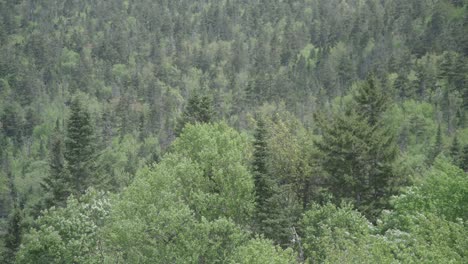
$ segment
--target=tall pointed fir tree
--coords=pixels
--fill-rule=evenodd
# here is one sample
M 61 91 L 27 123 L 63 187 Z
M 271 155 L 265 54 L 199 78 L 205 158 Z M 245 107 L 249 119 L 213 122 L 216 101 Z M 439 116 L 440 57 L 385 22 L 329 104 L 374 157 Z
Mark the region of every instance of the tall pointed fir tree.
M 51 138 L 49 158 L 49 174 L 43 181 L 41 185 L 44 190 L 49 193 L 49 197 L 46 198 L 45 202 L 45 206 L 47 207 L 59 205 L 64 205 L 67 198 L 70 193 L 70 186 L 71 184 L 69 175 L 66 170 L 64 156 L 65 146 L 64 142 L 63 133 L 60 127 L 59 119 L 57 120 L 55 128 Z
M 96 183 L 95 174 L 95 170 L 96 166 L 95 161 L 97 157 L 95 145 L 94 130 L 91 122 L 91 118 L 89 113 L 82 105 L 81 101 L 76 97 L 72 102 L 70 107 L 71 113 L 67 123 L 67 133 L 65 143 L 66 148 L 65 150 L 64 157 L 67 164 L 67 169 L 70 174 L 70 178 L 71 192 L 74 194 L 81 194 L 85 192 L 88 187 Z
M 317 120 L 322 132 L 322 139 L 316 142 L 317 146 L 321 153 L 319 160 L 323 168 L 328 174 L 328 187 L 338 203 L 343 200 L 352 201 L 358 209 L 372 219 L 383 209 L 388 207 L 388 198 L 395 193 L 396 189 L 400 183 L 392 172 L 392 164 L 396 157 L 398 148 L 395 140 L 395 136 L 382 120 L 384 114 L 388 107 L 388 100 L 380 87 L 371 76 L 365 84 L 361 85 L 354 97 L 354 103 L 344 111 L 334 114 L 332 120 L 328 120 L 318 115 Z
M 265 122 L 262 116 L 257 119 L 257 125 L 254 136 L 254 144 L 253 161 L 252 165 L 255 187 L 255 191 L 256 211 L 255 216 L 256 228 L 262 233 L 265 231 L 264 222 L 268 217 L 268 209 L 267 207 L 268 201 L 272 196 L 272 189 L 273 181 L 268 177 L 267 166 L 267 131 Z
M 462 151 L 460 161 L 461 166 L 460 167 L 466 172 L 468 172 L 468 144 L 466 145 L 465 145 Z
M 9 218 L 8 219 L 7 228 L 7 232 L 4 238 L 5 249 L 0 259 L 3 263 L 15 263 L 15 256 L 18 249 L 21 243 L 21 236 L 23 227 L 22 224 L 23 219 L 22 210 L 15 205 Z
M 353 97 L 355 102 L 357 103 L 356 108 L 356 113 L 366 120 L 370 126 L 375 126 L 379 123 L 384 112 L 388 109 L 389 99 L 390 99 L 383 91 L 380 86 L 376 82 L 375 78 L 371 74 L 367 79 L 365 83 L 361 85 L 357 92 Z
M 260 208 L 264 206 L 266 200 L 271 197 L 270 188 L 271 183 L 267 180 L 267 141 L 267 134 L 266 125 L 264 119 L 261 117 L 257 119 L 257 126 L 255 131 L 255 135 L 253 159 L 253 170 L 255 186 L 255 191 L 257 207 Z
M 253 163 L 252 163 L 255 187 L 256 208 L 255 215 L 255 227 L 257 231 L 281 246 L 289 246 L 291 234 L 291 228 L 296 221 L 294 211 L 288 201 L 287 193 L 277 181 L 272 176 L 268 169 L 268 157 L 269 159 L 267 140 L 268 142 L 268 132 L 266 123 L 264 117 L 257 118 L 257 127 L 254 136 L 254 144 Z
M 443 142 L 441 125 L 439 123 L 437 130 L 435 141 L 431 148 L 427 158 L 427 163 L 430 165 L 432 165 L 436 158 L 443 150 Z
M 450 156 L 452 159 L 453 164 L 457 165 L 457 166 L 461 167 L 462 155 L 462 150 L 456 134 L 453 139 L 452 143 L 450 147 Z
M 9 216 L 7 222 L 6 233 L 3 239 L 5 248 L 4 252 L 0 252 L 0 261 L 7 263 L 14 263 L 16 253 L 21 243 L 22 225 L 23 218 L 22 211 L 18 197 L 18 192 L 15 183 L 14 176 L 10 169 L 10 161 L 8 157 L 6 157 L 5 170 L 7 174 L 9 192 L 11 203 L 12 208 Z
M 175 132 L 178 136 L 182 131 L 186 124 L 205 123 L 209 123 L 213 121 L 214 117 L 214 114 L 211 97 L 204 95 L 200 95 L 197 92 L 188 99 L 187 105 L 181 117 L 178 121 Z

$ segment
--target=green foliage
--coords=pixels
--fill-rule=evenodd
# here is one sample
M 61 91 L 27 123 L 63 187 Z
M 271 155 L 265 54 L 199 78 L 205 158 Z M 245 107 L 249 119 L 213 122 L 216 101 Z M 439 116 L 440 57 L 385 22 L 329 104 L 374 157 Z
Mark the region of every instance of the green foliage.
M 297 263 L 296 257 L 294 253 L 290 248 L 285 250 L 273 245 L 271 241 L 259 238 L 251 240 L 243 245 L 237 248 L 233 254 L 229 259 L 229 263 L 244 264 L 261 264 L 265 263 L 280 264 L 290 264 Z
M 0 118 L 1 126 L 3 134 L 8 137 L 12 139 L 15 143 L 19 144 L 22 143 L 22 135 L 23 119 L 21 113 L 21 108 L 17 104 L 11 103 L 6 105 Z
M 254 147 L 252 168 L 255 186 L 255 200 L 256 204 L 255 215 L 255 225 L 259 232 L 264 234 L 271 239 L 274 234 L 282 233 L 278 231 L 283 227 L 282 225 L 276 226 L 269 222 L 275 213 L 280 213 L 282 209 L 278 208 L 280 204 L 276 203 L 279 197 L 277 183 L 270 173 L 268 173 L 267 166 L 268 159 L 267 144 L 267 131 L 264 119 L 260 117 L 257 122 L 257 126 L 255 132 L 253 145 Z M 277 220 L 281 219 L 276 214 Z M 280 221 L 284 219 L 283 217 Z
M 426 175 L 432 164 L 439 168 L 437 157 L 447 156 L 464 171 L 468 171 L 467 105 L 468 3 L 460 0 L 418 1 L 334 0 L 260 1 L 229 0 L 129 1 L 0 1 L 0 223 L 5 223 L 18 203 L 25 226 L 38 215 L 38 204 L 64 206 L 69 192 L 79 196 L 90 186 L 123 194 L 144 174 L 169 176 L 172 183 L 163 188 L 178 198 L 166 206 L 178 209 L 167 214 L 166 222 L 182 224 L 177 217 L 188 219 L 190 230 L 183 231 L 187 236 L 168 246 L 147 234 L 156 234 L 148 217 L 143 230 L 131 233 L 146 239 L 130 238 L 142 248 L 124 249 L 124 242 L 111 240 L 115 227 L 109 221 L 101 257 L 82 262 L 155 262 L 150 256 L 162 256 L 165 262 L 228 262 L 239 245 L 246 249 L 234 261 L 252 262 L 250 253 L 263 251 L 282 256 L 284 252 L 271 248 L 262 238 L 248 242 L 246 230 L 261 233 L 281 246 L 291 245 L 291 229 L 311 203 L 327 201 L 333 194 L 335 205 L 341 200 L 349 201 L 375 223 L 382 208 L 389 208 L 390 196 L 398 193 L 402 185 L 415 184 L 416 195 L 403 194 L 411 198 L 390 214 L 399 219 L 391 229 L 365 235 L 339 248 L 328 247 L 323 261 L 332 263 L 465 262 L 463 232 L 466 219 L 456 220 L 463 200 L 449 200 L 451 193 L 435 188 L 438 183 L 464 198 L 463 183 L 458 188 L 443 176 L 439 183 Z M 257 111 L 266 112 L 264 136 L 258 135 L 253 149 L 247 137 L 224 125 L 201 126 L 219 119 L 247 134 L 254 134 L 250 118 Z M 132 212 L 130 207 L 114 219 L 130 229 L 138 219 L 125 220 Z M 66 124 L 62 138 L 53 130 L 56 119 Z M 0 225 L 1 246 L 9 235 L 6 224 Z M 444 168 L 444 173 L 458 180 L 462 172 Z M 48 235 L 51 245 L 64 245 L 57 236 Z M 261 215 L 263 228 L 260 232 L 254 218 Z M 238 234 L 242 239 L 224 239 L 225 234 Z M 156 167 L 135 174 L 149 163 Z M 318 109 L 327 114 L 319 118 L 313 118 Z M 406 205 L 414 210 L 423 214 L 416 215 L 404 209 Z M 119 197 L 116 204 L 135 200 Z M 81 109 L 74 103 L 76 96 L 81 98 Z M 389 226 L 392 218 L 380 218 Z M 175 231 L 164 233 L 170 239 Z M 362 81 L 372 72 L 375 77 Z M 293 248 L 301 251 L 297 240 Z M 60 262 L 81 262 L 67 259 Z M 144 194 L 153 197 L 149 189 Z
M 447 220 L 456 222 L 459 218 L 464 220 L 468 219 L 468 212 L 465 210 L 468 205 L 468 187 L 467 174 L 457 167 L 442 159 L 438 159 L 432 169 L 428 174 L 421 185 L 412 187 L 402 195 L 397 197 L 393 202 L 396 211 L 402 214 L 409 214 L 413 212 L 422 213 L 430 213 Z
M 124 192 L 121 198 L 114 207 L 111 220 L 103 233 L 107 238 L 108 258 L 113 261 L 118 261 L 144 263 L 153 263 L 155 259 L 162 263 L 174 262 L 181 263 L 192 263 L 196 261 L 211 263 L 222 262 L 236 246 L 246 240 L 246 234 L 237 227 L 232 221 L 220 216 L 210 221 L 198 213 L 210 212 L 203 209 L 206 204 L 195 204 L 199 202 L 206 202 L 204 198 L 205 194 L 197 189 L 202 187 L 197 180 L 203 177 L 198 166 L 189 160 L 174 156 L 166 156 L 164 160 L 151 170 L 147 169 L 141 171 L 134 183 Z
M 47 193 L 51 194 L 46 203 L 47 208 L 53 205 L 64 205 L 65 202 L 71 190 L 70 191 L 71 184 L 69 176 L 66 170 L 65 162 L 64 157 L 64 140 L 57 122 L 57 126 L 55 132 L 51 141 L 51 150 L 49 156 L 49 175 L 44 180 L 42 186 Z
M 64 157 L 67 163 L 67 170 L 70 174 L 70 178 L 71 192 L 76 195 L 82 193 L 97 180 L 93 178 L 94 174 L 94 164 L 96 156 L 94 132 L 89 112 L 84 108 L 79 98 L 75 98 L 72 102 L 70 107 L 71 111 L 67 124 L 67 130 L 65 142 L 65 150 Z
M 377 82 L 374 76 L 370 75 L 366 81 L 359 88 L 357 92 L 353 97 L 356 104 L 356 112 L 362 117 L 367 120 L 370 126 L 375 126 L 379 124 L 382 119 L 383 114 L 387 111 L 389 104 L 389 98 L 382 90 L 381 86 L 375 82 Z
M 304 252 L 310 263 L 393 263 L 397 262 L 406 263 L 431 263 L 445 261 L 456 263 L 464 263 L 466 259 L 466 251 L 468 240 L 465 235 L 467 231 L 466 222 L 466 174 L 446 161 L 439 159 L 421 186 L 409 188 L 406 192 L 394 198 L 394 211 L 385 211 L 377 221 L 378 225 L 374 226 L 363 217 L 359 212 L 355 211 L 348 205 L 344 205 L 340 208 L 330 204 L 322 206 L 314 205 L 303 217 L 301 229 L 303 234 Z
M 175 140 L 171 148 L 172 152 L 177 157 L 172 162 L 176 165 L 180 160 L 189 159 L 198 169 L 193 171 L 193 179 L 181 175 L 184 187 L 191 199 L 194 205 L 198 206 L 197 212 L 211 220 L 223 216 L 233 219 L 235 223 L 244 224 L 249 223 L 254 207 L 254 187 L 253 178 L 249 171 L 249 160 L 251 156 L 251 149 L 245 136 L 237 132 L 223 123 L 188 125 L 183 131 L 179 138 Z M 194 190 L 193 197 L 190 190 Z
M 321 206 L 315 204 L 305 213 L 301 224 L 303 234 L 304 251 L 309 263 L 325 262 L 327 258 L 337 252 L 346 250 L 349 246 L 362 243 L 365 245 L 365 240 L 370 234 L 372 230 L 372 224 L 357 211 L 353 210 L 351 205 L 343 204 L 340 208 L 332 204 L 328 204 Z
M 99 228 L 102 226 L 110 211 L 110 202 L 106 194 L 91 190 L 78 199 L 71 197 L 67 200 L 67 207 L 63 208 L 59 208 L 53 207 L 44 211 L 42 215 L 35 221 L 34 226 L 25 236 L 22 244 L 17 254 L 17 263 L 102 263 L 102 239 L 99 233 Z
M 267 199 L 271 197 L 271 190 L 270 190 L 272 183 L 267 174 L 267 141 L 266 143 L 267 133 L 265 121 L 260 117 L 257 122 L 257 126 L 255 132 L 254 138 L 255 138 L 253 145 L 254 147 L 252 167 L 253 173 L 254 174 L 255 188 L 256 206 L 261 209 L 265 203 Z
M 461 159 L 461 168 L 466 172 L 468 172 L 468 144 L 463 148 Z
M 450 156 L 452 159 L 452 163 L 456 165 L 461 167 L 460 165 L 462 164 L 461 161 L 462 150 L 459 142 L 458 139 L 457 135 L 455 135 L 453 139 L 452 143 L 450 147 Z
M 23 221 L 24 215 L 23 211 L 19 207 L 15 207 L 12 213 L 8 219 L 7 226 L 7 231 L 6 235 L 4 239 L 5 246 L 5 251 L 0 255 L 0 259 L 6 263 L 14 263 L 16 253 L 19 247 L 21 242 L 24 225 Z
M 386 109 L 387 100 L 380 88 L 375 85 L 375 81 L 371 76 L 358 90 L 353 99 L 343 112 L 335 113 L 331 122 L 318 116 L 319 125 L 322 131 L 322 139 L 315 142 L 320 152 L 319 161 L 324 169 L 329 175 L 327 186 L 337 200 L 351 200 L 366 216 L 375 217 L 383 209 L 387 207 L 388 198 L 397 191 L 397 187 L 401 184 L 394 174 L 392 165 L 398 153 L 393 130 L 389 129 L 384 123 L 383 115 Z
M 436 159 L 438 155 L 442 153 L 444 147 L 443 142 L 442 132 L 440 124 L 439 124 L 437 129 L 437 133 L 435 139 L 435 141 L 432 147 L 431 152 L 429 155 L 429 164 L 431 164 Z
M 196 93 L 188 99 L 187 106 L 186 106 L 181 118 L 178 122 L 176 129 L 176 133 L 179 134 L 187 124 L 206 123 L 210 123 L 214 118 L 214 113 L 212 107 L 212 101 L 208 96 L 204 95 L 202 96 Z

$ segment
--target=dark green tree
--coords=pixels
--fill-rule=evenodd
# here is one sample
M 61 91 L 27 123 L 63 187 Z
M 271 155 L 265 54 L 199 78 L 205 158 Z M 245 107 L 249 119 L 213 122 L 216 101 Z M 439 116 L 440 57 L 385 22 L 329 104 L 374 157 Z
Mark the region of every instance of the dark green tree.
M 394 83 L 394 89 L 401 99 L 405 99 L 413 97 L 412 96 L 412 91 L 410 87 L 408 78 L 404 75 L 398 75 L 398 76 Z
M 201 95 L 197 93 L 191 96 L 188 100 L 187 104 L 181 118 L 178 121 L 176 128 L 176 135 L 179 135 L 182 131 L 186 124 L 204 123 L 208 123 L 212 122 L 214 118 L 214 114 L 213 110 L 212 101 L 210 97 L 206 95 Z
M 296 208 L 292 206 L 290 201 L 294 195 L 286 187 L 281 185 L 276 178 L 274 178 L 268 167 L 269 152 L 268 143 L 268 131 L 266 122 L 263 116 L 257 119 L 257 125 L 254 136 L 254 144 L 253 163 L 252 163 L 255 188 L 256 209 L 255 212 L 255 227 L 257 231 L 281 246 L 288 246 L 292 235 L 291 228 L 296 221 Z
M 15 255 L 21 243 L 22 221 L 22 211 L 19 205 L 18 192 L 15 184 L 15 180 L 10 168 L 11 165 L 8 157 L 6 157 L 5 168 L 8 180 L 9 197 L 11 202 L 11 210 L 9 216 L 7 220 L 7 224 L 6 233 L 4 239 L 5 246 L 5 250 L 2 255 L 3 261 L 7 263 L 14 263 Z
M 257 208 L 261 208 L 264 204 L 267 199 L 271 197 L 270 189 L 270 185 L 271 185 L 268 181 L 267 176 L 268 172 L 267 171 L 267 132 L 266 125 L 264 119 L 261 117 L 257 119 L 257 126 L 255 132 L 254 139 L 253 167 Z
M 453 164 L 454 164 L 461 167 L 462 151 L 462 150 L 456 134 L 453 139 L 452 143 L 450 147 L 450 156 L 452 159 Z
M 41 185 L 44 190 L 49 193 L 49 197 L 46 198 L 45 205 L 47 208 L 54 205 L 64 205 L 67 198 L 70 193 L 71 181 L 69 175 L 66 170 L 66 166 L 64 156 L 65 147 L 63 135 L 59 125 L 59 121 L 57 120 L 56 128 L 54 129 L 54 133 L 51 140 L 49 158 L 49 174 L 43 181 Z
M 89 113 L 78 98 L 74 98 L 71 103 L 70 109 L 71 113 L 67 123 L 67 133 L 65 141 L 65 150 L 64 157 L 67 164 L 67 169 L 70 174 L 70 180 L 71 192 L 75 194 L 81 194 L 85 192 L 88 187 L 96 183 L 96 179 L 93 179 L 95 166 L 94 162 L 97 156 L 94 139 L 94 130 L 91 122 L 91 118 Z
M 22 225 L 23 217 L 21 209 L 15 206 L 8 220 L 7 227 L 7 233 L 4 239 L 6 251 L 4 253 L 3 260 L 6 263 L 14 263 L 15 256 L 18 249 L 21 243 Z
M 273 195 L 273 189 L 274 181 L 268 177 L 267 162 L 267 130 L 265 121 L 263 117 L 259 117 L 257 120 L 257 125 L 254 136 L 255 139 L 253 145 L 254 145 L 253 160 L 252 166 L 255 186 L 255 194 L 256 208 L 255 215 L 256 227 L 261 233 L 265 233 L 267 227 L 265 227 L 265 221 L 269 218 L 268 213 L 272 212 L 268 209 L 269 200 Z
M 440 125 L 439 123 L 437 130 L 436 138 L 435 139 L 435 143 L 433 144 L 428 157 L 428 164 L 432 164 L 436 158 L 443 150 L 443 145 L 442 130 Z
M 20 116 L 21 107 L 17 104 L 13 103 L 9 103 L 5 105 L 3 113 L 0 118 L 1 129 L 5 136 L 10 138 L 18 145 L 22 144 L 23 134 L 22 128 L 24 123 L 21 115 Z
M 356 207 L 369 217 L 373 218 L 383 209 L 388 208 L 388 198 L 395 193 L 399 183 L 392 170 L 392 164 L 397 155 L 397 146 L 395 140 L 395 136 L 382 121 L 382 116 L 387 108 L 388 100 L 372 78 L 370 78 L 360 88 L 354 96 L 354 103 L 344 111 L 334 114 L 332 120 L 328 120 L 318 115 L 317 119 L 322 133 L 322 139 L 316 142 L 317 146 L 321 153 L 318 161 L 329 176 L 327 185 L 337 202 L 344 200 L 352 201 Z
M 460 162 L 461 166 L 460 167 L 466 172 L 468 172 L 468 145 L 465 145 L 462 151 L 461 156 Z
M 360 86 L 357 92 L 354 96 L 354 101 L 357 103 L 356 108 L 356 113 L 366 120 L 370 126 L 376 126 L 380 121 L 383 114 L 388 108 L 390 99 L 383 91 L 381 87 L 377 82 L 374 76 L 370 75 L 364 84 Z
M 462 43 L 461 47 L 463 52 L 465 56 L 468 56 L 468 4 L 465 4 L 464 16 L 462 34 L 462 39 L 461 43 Z

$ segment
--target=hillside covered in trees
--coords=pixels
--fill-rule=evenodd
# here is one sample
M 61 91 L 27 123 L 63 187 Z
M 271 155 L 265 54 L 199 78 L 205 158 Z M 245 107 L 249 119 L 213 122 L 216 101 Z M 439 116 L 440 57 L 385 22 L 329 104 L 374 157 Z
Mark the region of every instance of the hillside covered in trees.
M 0 263 L 396 263 L 468 263 L 468 0 L 116 0 L 110 1 L 0 0 Z

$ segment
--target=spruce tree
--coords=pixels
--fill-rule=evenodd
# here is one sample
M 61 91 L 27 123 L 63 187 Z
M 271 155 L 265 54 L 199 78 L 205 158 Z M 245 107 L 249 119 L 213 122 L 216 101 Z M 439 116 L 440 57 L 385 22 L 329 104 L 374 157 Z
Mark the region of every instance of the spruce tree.
M 0 117 L 0 132 L 3 132 L 4 135 L 12 139 L 16 146 L 20 146 L 23 142 L 23 121 L 21 116 L 19 112 L 21 111 L 19 105 L 12 103 L 6 105 L 3 111 L 3 113 Z
M 15 206 L 8 220 L 7 227 L 7 233 L 4 239 L 5 245 L 5 249 L 3 260 L 6 263 L 15 263 L 15 256 L 18 249 L 21 243 L 22 223 L 23 216 L 22 215 L 22 210 L 15 205 Z
M 436 139 L 435 137 L 435 142 L 432 147 L 429 154 L 428 159 L 428 164 L 432 164 L 438 155 L 443 151 L 443 147 L 442 130 L 440 125 L 439 123 L 437 130 Z
M 382 121 L 383 114 L 388 106 L 388 99 L 372 77 L 370 77 L 354 96 L 354 104 L 348 107 L 344 111 L 334 114 L 332 120 L 328 120 L 318 115 L 317 119 L 322 133 L 322 140 L 317 141 L 316 144 L 321 153 L 319 160 L 323 168 L 328 174 L 328 187 L 337 202 L 344 200 L 352 201 L 356 207 L 369 217 L 374 217 L 383 209 L 388 207 L 388 198 L 394 194 L 399 183 L 392 170 L 392 164 L 397 154 L 397 147 L 394 135 Z
M 257 119 L 257 125 L 254 136 L 254 144 L 253 163 L 252 163 L 255 187 L 255 198 L 256 202 L 255 219 L 255 228 L 266 237 L 274 241 L 281 246 L 288 246 L 291 235 L 291 228 L 296 221 L 295 217 L 297 212 L 295 206 L 291 206 L 290 197 L 294 195 L 278 182 L 269 172 L 268 165 L 269 152 L 267 143 L 268 139 L 268 132 L 266 122 L 263 116 Z
M 209 123 L 213 121 L 214 117 L 214 114 L 211 97 L 204 95 L 200 95 L 196 93 L 189 98 L 187 105 L 181 117 L 178 121 L 176 129 L 176 135 L 179 135 L 182 131 L 186 124 L 205 123 Z
M 6 233 L 4 238 L 5 248 L 6 249 L 3 253 L 3 261 L 7 263 L 14 263 L 15 255 L 21 243 L 21 234 L 22 230 L 21 226 L 23 217 L 22 216 L 22 211 L 19 207 L 18 191 L 16 187 L 15 182 L 14 176 L 10 169 L 10 161 L 7 155 L 5 165 L 5 170 L 7 174 L 9 194 L 11 203 L 11 211 L 9 217 L 7 221 L 7 228 Z
M 253 164 L 253 171 L 255 184 L 256 198 L 257 207 L 262 208 L 266 200 L 271 197 L 270 188 L 271 183 L 268 182 L 267 175 L 267 164 L 266 166 L 267 158 L 267 145 L 266 141 L 267 137 L 267 133 L 265 121 L 261 118 L 258 118 L 254 137 L 255 137 L 254 145 Z
M 460 161 L 461 166 L 460 167 L 466 172 L 468 172 L 468 145 L 465 145 L 462 151 Z
M 356 103 L 357 103 L 355 111 L 363 118 L 366 119 L 370 126 L 375 126 L 380 122 L 382 115 L 388 108 L 389 100 L 388 96 L 384 93 L 381 87 L 373 75 L 370 75 L 364 84 L 360 86 L 357 92 L 353 97 Z
M 461 151 L 462 151 L 459 143 L 457 135 L 455 135 L 453 139 L 452 143 L 450 147 L 450 157 L 452 158 L 453 164 L 454 164 L 461 167 L 461 161 L 462 155 Z
M 64 156 L 64 152 L 65 148 L 64 144 L 64 140 L 59 124 L 58 119 L 53 133 L 51 141 L 49 159 L 49 174 L 43 181 L 41 185 L 45 191 L 49 193 L 50 197 L 46 201 L 46 208 L 54 205 L 64 205 L 67 198 L 70 193 L 71 184 L 69 175 L 66 170 Z
M 93 163 L 96 159 L 96 155 L 94 137 L 94 131 L 91 122 L 91 118 L 89 113 L 82 105 L 81 101 L 76 97 L 72 102 L 70 107 L 71 113 L 67 123 L 67 134 L 65 142 L 66 147 L 64 155 L 65 160 L 67 163 L 67 169 L 70 174 L 70 180 L 71 192 L 75 194 L 81 194 L 96 181 L 92 178 L 95 167 Z

